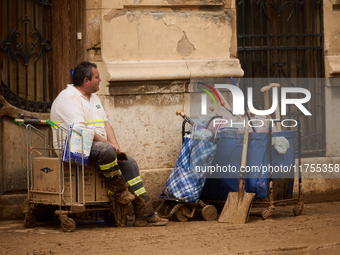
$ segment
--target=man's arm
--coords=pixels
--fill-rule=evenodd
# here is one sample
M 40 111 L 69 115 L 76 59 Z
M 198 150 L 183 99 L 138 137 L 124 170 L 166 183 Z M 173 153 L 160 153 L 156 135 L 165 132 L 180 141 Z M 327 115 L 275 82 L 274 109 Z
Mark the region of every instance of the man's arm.
M 112 127 L 108 121 L 106 121 L 105 124 L 105 128 L 107 135 L 107 141 L 111 144 L 116 148 L 117 155 L 121 153 L 120 148 L 117 141 L 114 131 Z
M 116 151 L 117 155 L 121 153 L 120 148 L 117 142 L 113 129 L 108 121 L 106 121 L 105 124 L 105 128 L 107 135 L 107 140 L 98 134 L 96 133 L 95 132 L 93 140 L 96 141 L 107 143 L 109 143 L 113 145 L 116 149 Z M 87 125 L 83 122 L 79 122 L 82 124 L 86 126 Z

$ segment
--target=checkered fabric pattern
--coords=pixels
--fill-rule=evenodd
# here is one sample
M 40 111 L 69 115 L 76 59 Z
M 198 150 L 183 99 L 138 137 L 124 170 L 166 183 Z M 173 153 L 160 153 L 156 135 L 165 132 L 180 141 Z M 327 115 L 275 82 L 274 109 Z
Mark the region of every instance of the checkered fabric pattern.
M 180 152 L 175 165 L 175 169 L 177 167 L 181 167 L 187 169 L 189 169 L 190 165 L 190 146 L 191 140 L 189 136 L 187 136 L 184 141 Z
M 160 197 L 167 198 L 176 199 L 182 202 L 193 203 L 198 203 L 200 195 L 205 183 L 206 178 L 204 177 L 205 173 L 196 171 L 195 166 L 201 166 L 203 167 L 209 165 L 212 161 L 215 154 L 217 145 L 208 141 L 195 139 L 185 138 L 185 140 L 174 168 L 170 174 Z
M 198 167 L 202 167 L 210 165 L 215 155 L 217 145 L 210 142 L 206 140 L 192 139 L 192 143 L 191 147 L 192 149 L 190 155 L 190 172 L 196 172 L 195 168 Z

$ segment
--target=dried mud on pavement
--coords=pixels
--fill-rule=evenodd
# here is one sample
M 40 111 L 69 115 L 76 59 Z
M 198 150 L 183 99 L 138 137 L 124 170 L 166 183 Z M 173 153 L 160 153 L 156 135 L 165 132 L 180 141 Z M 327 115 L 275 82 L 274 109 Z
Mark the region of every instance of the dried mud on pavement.
M 59 221 L 51 222 L 38 222 L 36 227 L 32 229 L 25 228 L 22 221 L 0 221 L 0 254 L 26 255 L 89 254 L 217 254 L 274 254 L 285 255 L 291 254 L 295 255 L 302 254 L 340 254 L 340 202 L 331 202 L 333 203 L 306 204 L 301 216 L 293 217 L 293 206 L 277 207 L 273 218 L 265 220 L 252 215 L 248 224 L 236 225 L 224 223 L 200 221 L 193 221 L 183 222 L 171 221 L 167 227 L 147 227 L 141 228 L 127 227 L 123 228 L 109 227 L 103 224 L 79 225 L 74 232 L 63 232 L 60 227 Z M 260 209 L 252 209 L 253 212 Z

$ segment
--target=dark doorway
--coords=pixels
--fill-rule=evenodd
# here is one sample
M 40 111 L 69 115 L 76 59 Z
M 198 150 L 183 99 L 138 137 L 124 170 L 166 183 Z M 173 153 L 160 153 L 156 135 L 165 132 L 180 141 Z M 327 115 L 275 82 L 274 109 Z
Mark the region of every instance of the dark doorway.
M 323 0 L 237 0 L 237 22 L 238 56 L 245 74 L 244 78 L 263 78 L 265 82 L 261 86 L 268 85 L 267 81 L 271 80 L 289 86 L 303 87 L 309 90 L 312 96 L 307 106 L 313 116 L 305 116 L 299 111 L 290 108 L 285 119 L 295 119 L 300 121 L 302 128 L 302 151 L 304 156 L 325 156 L 325 112 L 324 92 L 325 88 L 324 79 L 324 53 L 323 20 Z M 263 109 L 263 98 L 259 87 L 254 87 L 253 89 L 258 107 Z

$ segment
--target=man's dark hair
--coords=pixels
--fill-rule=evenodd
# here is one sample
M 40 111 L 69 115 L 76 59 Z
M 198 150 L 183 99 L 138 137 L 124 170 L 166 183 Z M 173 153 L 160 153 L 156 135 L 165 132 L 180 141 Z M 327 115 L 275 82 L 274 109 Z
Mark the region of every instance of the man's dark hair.
M 81 86 L 85 77 L 86 77 L 91 81 L 93 75 L 92 68 L 97 68 L 97 65 L 93 63 L 85 61 L 83 62 L 82 62 L 75 68 L 73 76 L 73 82 L 74 86 Z

